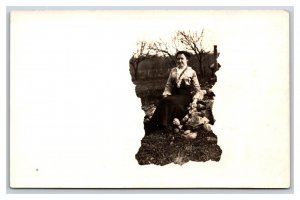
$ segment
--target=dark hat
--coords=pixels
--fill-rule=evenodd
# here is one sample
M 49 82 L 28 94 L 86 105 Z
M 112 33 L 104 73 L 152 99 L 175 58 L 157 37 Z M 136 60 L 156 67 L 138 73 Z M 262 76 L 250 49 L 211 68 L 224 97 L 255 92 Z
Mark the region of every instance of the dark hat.
M 190 53 L 186 51 L 178 51 L 175 55 L 175 57 L 176 59 L 179 54 L 184 54 L 187 59 L 189 59 L 191 57 L 191 53 Z

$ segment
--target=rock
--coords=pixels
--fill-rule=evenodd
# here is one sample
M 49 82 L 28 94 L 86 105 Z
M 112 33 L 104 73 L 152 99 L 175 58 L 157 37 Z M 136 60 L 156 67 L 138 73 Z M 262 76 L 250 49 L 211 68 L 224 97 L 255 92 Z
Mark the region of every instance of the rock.
M 195 112 L 197 112 L 197 108 L 191 108 L 190 110 L 189 108 L 189 113 L 190 115 Z
M 185 130 L 183 134 L 186 135 L 190 134 L 191 132 L 191 130 L 186 130 L 186 132 Z
M 208 109 L 212 109 L 213 107 L 214 100 L 208 100 L 206 103 L 206 108 Z
M 182 136 L 187 139 L 195 139 L 197 136 L 197 132 L 192 132 L 191 130 L 187 130 L 183 132 Z
M 204 115 L 203 114 L 202 112 L 193 112 L 188 120 L 187 119 L 186 125 L 195 128 L 200 125 L 206 123 L 210 122 L 209 121 L 206 117 L 200 117 Z
M 203 110 L 199 112 L 199 116 L 201 117 L 205 117 L 206 115 L 205 116 L 206 110 Z
M 184 159 L 185 158 L 181 156 L 177 156 L 174 160 L 173 162 L 176 164 L 181 165 L 183 165 L 185 163 Z
M 215 97 L 215 96 L 214 92 L 210 89 L 208 90 L 207 91 L 206 96 L 210 97 L 211 98 Z
M 198 104 L 197 107 L 197 108 L 200 112 L 200 110 L 205 110 L 206 108 L 206 106 L 202 104 Z
M 180 124 L 180 120 L 176 118 L 174 118 L 173 123 L 174 126 L 179 126 Z
M 204 123 L 203 127 L 208 131 L 212 131 L 211 126 L 210 124 Z
M 203 99 L 205 94 L 206 94 L 206 90 L 201 90 L 199 97 L 200 101 L 201 100 Z
M 148 123 L 150 120 L 150 118 L 146 118 L 145 116 L 144 121 L 144 123 Z
M 144 110 L 145 114 L 145 118 L 149 118 L 150 119 L 154 113 L 156 109 L 156 106 L 153 104 L 151 104 L 147 106 L 143 106 L 142 109 Z
M 207 142 L 213 143 L 217 143 L 217 138 L 215 137 L 206 137 Z
M 197 132 L 191 132 L 187 134 L 182 135 L 187 139 L 195 139 L 197 136 Z
M 182 123 L 186 122 L 189 118 L 189 115 L 187 115 L 182 119 Z
M 209 118 L 209 123 L 212 125 L 214 125 L 215 121 L 214 117 L 212 113 L 212 110 L 211 109 L 207 109 L 206 111 L 205 109 L 205 116 L 208 120 Z
M 200 122 L 201 118 L 201 117 L 197 115 L 192 115 L 186 123 L 187 126 L 190 126 L 194 128 L 200 125 L 201 125 L 201 120 Z
M 173 131 L 175 134 L 179 133 L 180 131 L 180 129 L 178 128 L 174 128 Z
M 189 109 L 195 109 L 197 106 L 197 104 L 195 103 L 190 103 L 189 105 Z
M 208 118 L 204 117 L 203 116 L 200 120 L 201 125 L 202 124 L 206 124 L 209 123 L 210 120 Z

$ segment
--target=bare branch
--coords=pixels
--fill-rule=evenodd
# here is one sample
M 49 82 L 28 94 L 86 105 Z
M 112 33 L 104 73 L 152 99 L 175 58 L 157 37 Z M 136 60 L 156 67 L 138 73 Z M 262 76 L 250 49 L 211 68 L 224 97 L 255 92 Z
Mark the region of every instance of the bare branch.
M 187 50 L 193 51 L 193 52 L 197 58 L 199 65 L 200 70 L 202 76 L 204 73 L 204 67 L 202 66 L 203 58 L 203 57 L 205 54 L 206 53 L 203 47 L 204 34 L 204 30 L 203 28 L 200 34 L 196 31 L 178 31 L 176 35 L 177 39 L 178 40 L 184 45 L 185 45 Z
M 154 51 L 156 55 L 160 55 L 164 57 L 169 59 L 169 63 L 170 65 L 174 65 L 175 61 L 175 59 L 172 54 L 170 49 L 172 49 L 168 43 L 163 41 L 161 38 L 159 41 L 155 42 L 148 46 L 149 50 Z

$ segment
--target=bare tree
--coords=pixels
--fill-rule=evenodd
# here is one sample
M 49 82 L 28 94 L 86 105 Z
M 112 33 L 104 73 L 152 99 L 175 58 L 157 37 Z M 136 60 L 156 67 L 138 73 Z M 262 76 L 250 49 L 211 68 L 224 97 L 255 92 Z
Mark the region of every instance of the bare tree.
M 152 43 L 148 43 L 144 41 L 138 42 L 137 47 L 138 45 L 137 51 L 135 52 L 130 60 L 130 64 L 132 66 L 134 73 L 134 79 L 137 80 L 138 78 L 138 66 L 140 62 L 154 55 L 161 56 L 167 59 L 170 66 L 174 66 L 176 62 L 176 59 L 174 55 L 176 51 L 183 50 L 192 51 L 196 57 L 199 65 L 200 78 L 203 78 L 205 75 L 205 69 L 203 65 L 203 61 L 205 60 L 205 56 L 209 53 L 204 46 L 204 28 L 201 32 L 195 31 L 177 31 L 174 37 L 169 41 L 164 41 L 161 39 L 158 41 Z
M 148 43 L 145 41 L 139 41 L 137 44 L 137 48 L 136 52 L 134 52 L 130 60 L 129 61 L 130 66 L 133 70 L 133 76 L 135 81 L 138 80 L 138 71 L 139 63 L 144 60 L 148 58 L 149 58 L 150 54 L 150 49 L 148 47 Z
M 199 64 L 200 74 L 201 77 L 203 77 L 205 72 L 204 69 L 203 63 L 203 59 L 207 52 L 204 48 L 203 45 L 204 34 L 204 30 L 203 28 L 200 34 L 196 31 L 192 32 L 192 31 L 185 32 L 187 31 L 178 31 L 176 35 L 178 40 L 183 44 L 185 45 L 187 50 L 191 50 L 196 56 L 197 60 Z
M 174 48 L 175 52 L 178 52 L 181 48 L 182 50 L 183 46 L 182 43 L 178 40 L 177 36 L 174 36 L 172 39 L 172 45 L 171 43 L 173 50 Z
M 169 62 L 168 62 L 170 66 L 174 66 L 175 62 L 176 64 L 176 59 L 175 59 L 173 54 L 172 56 L 172 51 L 173 47 L 171 46 L 166 42 L 165 43 L 162 39 L 158 40 L 160 41 L 154 42 L 148 46 L 149 50 L 153 52 L 155 52 L 156 55 L 162 56 L 168 59 Z

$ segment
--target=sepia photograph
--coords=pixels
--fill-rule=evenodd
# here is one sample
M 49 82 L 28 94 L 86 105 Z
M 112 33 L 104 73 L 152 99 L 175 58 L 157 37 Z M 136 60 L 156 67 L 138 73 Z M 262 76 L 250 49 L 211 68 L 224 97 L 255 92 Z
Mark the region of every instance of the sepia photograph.
M 167 41 L 160 40 L 150 43 L 146 41 L 141 41 L 137 42 L 137 50 L 130 59 L 130 70 L 133 82 L 136 86 L 136 94 L 141 100 L 142 108 L 145 113 L 144 122 L 145 136 L 141 143 L 141 147 L 136 155 L 139 164 L 143 165 L 148 164 L 166 165 L 172 162 L 181 165 L 189 161 L 206 161 L 210 160 L 219 161 L 221 156 L 222 150 L 217 144 L 217 137 L 212 131 L 211 127 L 215 121 L 212 110 L 215 95 L 211 88 L 217 81 L 216 73 L 221 66 L 217 61 L 218 53 L 216 44 L 211 48 L 203 46 L 208 44 L 204 42 L 205 38 L 205 28 L 200 31 L 177 31 L 172 38 Z

